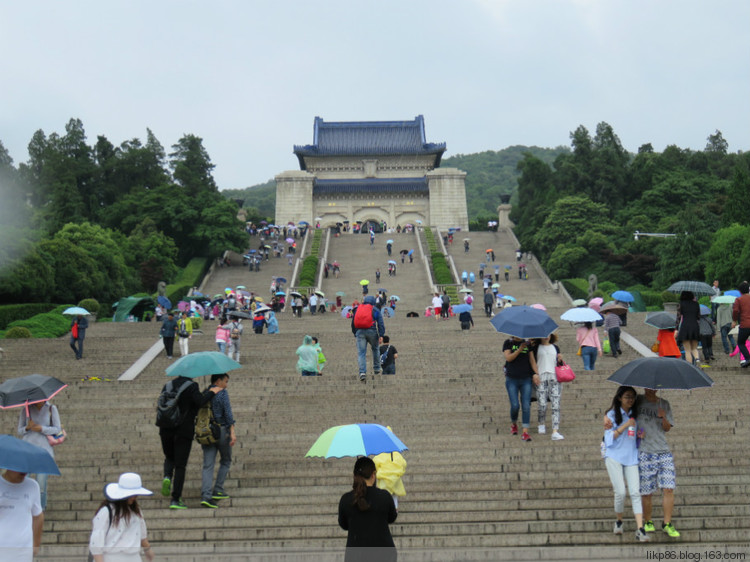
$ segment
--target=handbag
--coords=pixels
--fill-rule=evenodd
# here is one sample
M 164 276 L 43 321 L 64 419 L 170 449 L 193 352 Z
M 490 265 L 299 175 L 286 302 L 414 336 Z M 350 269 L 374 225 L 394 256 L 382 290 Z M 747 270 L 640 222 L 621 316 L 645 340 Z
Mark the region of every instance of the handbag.
M 576 354 L 578 356 L 582 356 L 582 346 L 579 346 L 578 350 Z
M 660 346 L 660 342 L 656 341 L 651 347 L 651 351 L 658 354 Z
M 555 372 L 558 383 L 570 382 L 575 379 L 575 375 L 571 367 L 565 363 L 560 364 L 555 367 Z
M 605 339 L 602 345 L 602 349 L 603 353 L 608 354 L 611 352 L 611 347 L 609 339 Z

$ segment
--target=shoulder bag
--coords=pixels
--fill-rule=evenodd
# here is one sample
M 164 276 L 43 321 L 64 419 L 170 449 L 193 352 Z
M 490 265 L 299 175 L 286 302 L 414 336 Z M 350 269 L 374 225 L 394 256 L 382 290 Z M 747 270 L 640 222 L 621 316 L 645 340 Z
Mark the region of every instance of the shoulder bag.
M 561 365 L 556 365 L 555 370 L 556 378 L 559 383 L 570 382 L 575 379 L 575 375 L 571 367 L 567 364 L 563 362 Z

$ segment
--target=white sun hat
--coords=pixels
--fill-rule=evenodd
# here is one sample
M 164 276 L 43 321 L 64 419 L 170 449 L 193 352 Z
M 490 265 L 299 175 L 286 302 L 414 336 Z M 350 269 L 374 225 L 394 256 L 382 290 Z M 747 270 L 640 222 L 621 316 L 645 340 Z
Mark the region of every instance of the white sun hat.
M 154 493 L 143 487 L 140 474 L 130 472 L 121 474 L 117 483 L 111 483 L 106 486 L 104 490 L 105 496 L 110 500 L 115 501 L 124 499 L 138 495 L 151 495 Z

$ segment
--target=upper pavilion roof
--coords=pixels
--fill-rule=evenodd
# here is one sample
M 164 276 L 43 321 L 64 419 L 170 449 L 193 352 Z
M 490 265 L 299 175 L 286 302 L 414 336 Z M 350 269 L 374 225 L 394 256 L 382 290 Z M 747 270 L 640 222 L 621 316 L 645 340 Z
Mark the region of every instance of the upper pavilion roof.
M 294 152 L 297 156 L 302 170 L 306 169 L 304 158 L 308 156 L 371 156 L 431 154 L 435 156 L 434 168 L 439 166 L 441 157 L 446 148 L 445 143 L 427 143 L 425 139 L 424 118 L 420 114 L 412 121 L 333 122 L 326 122 L 320 117 L 315 117 L 313 145 L 294 145 Z

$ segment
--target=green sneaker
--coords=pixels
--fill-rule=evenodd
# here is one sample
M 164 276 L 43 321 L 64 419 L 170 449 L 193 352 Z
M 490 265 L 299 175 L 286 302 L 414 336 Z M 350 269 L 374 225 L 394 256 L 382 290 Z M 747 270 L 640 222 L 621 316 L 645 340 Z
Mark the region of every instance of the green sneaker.
M 201 506 L 208 508 L 214 509 L 218 508 L 218 505 L 213 504 L 210 502 L 206 500 L 205 500 L 201 502 Z
M 644 523 L 643 528 L 646 532 L 655 532 L 655 527 L 652 520 L 649 520 Z
M 163 480 L 161 489 L 161 493 L 164 497 L 168 497 L 170 495 L 171 485 L 171 480 L 169 477 L 165 477 Z
M 666 523 L 662 525 L 662 531 L 669 535 L 669 536 L 673 538 L 677 538 L 681 536 L 679 532 L 675 529 L 672 523 L 670 522 L 671 523 Z
M 212 495 L 212 499 L 217 500 L 227 499 L 231 497 L 227 494 L 223 492 L 219 492 Z
M 186 504 L 180 499 L 178 500 L 172 500 L 169 507 L 171 509 L 187 509 L 187 508 Z

